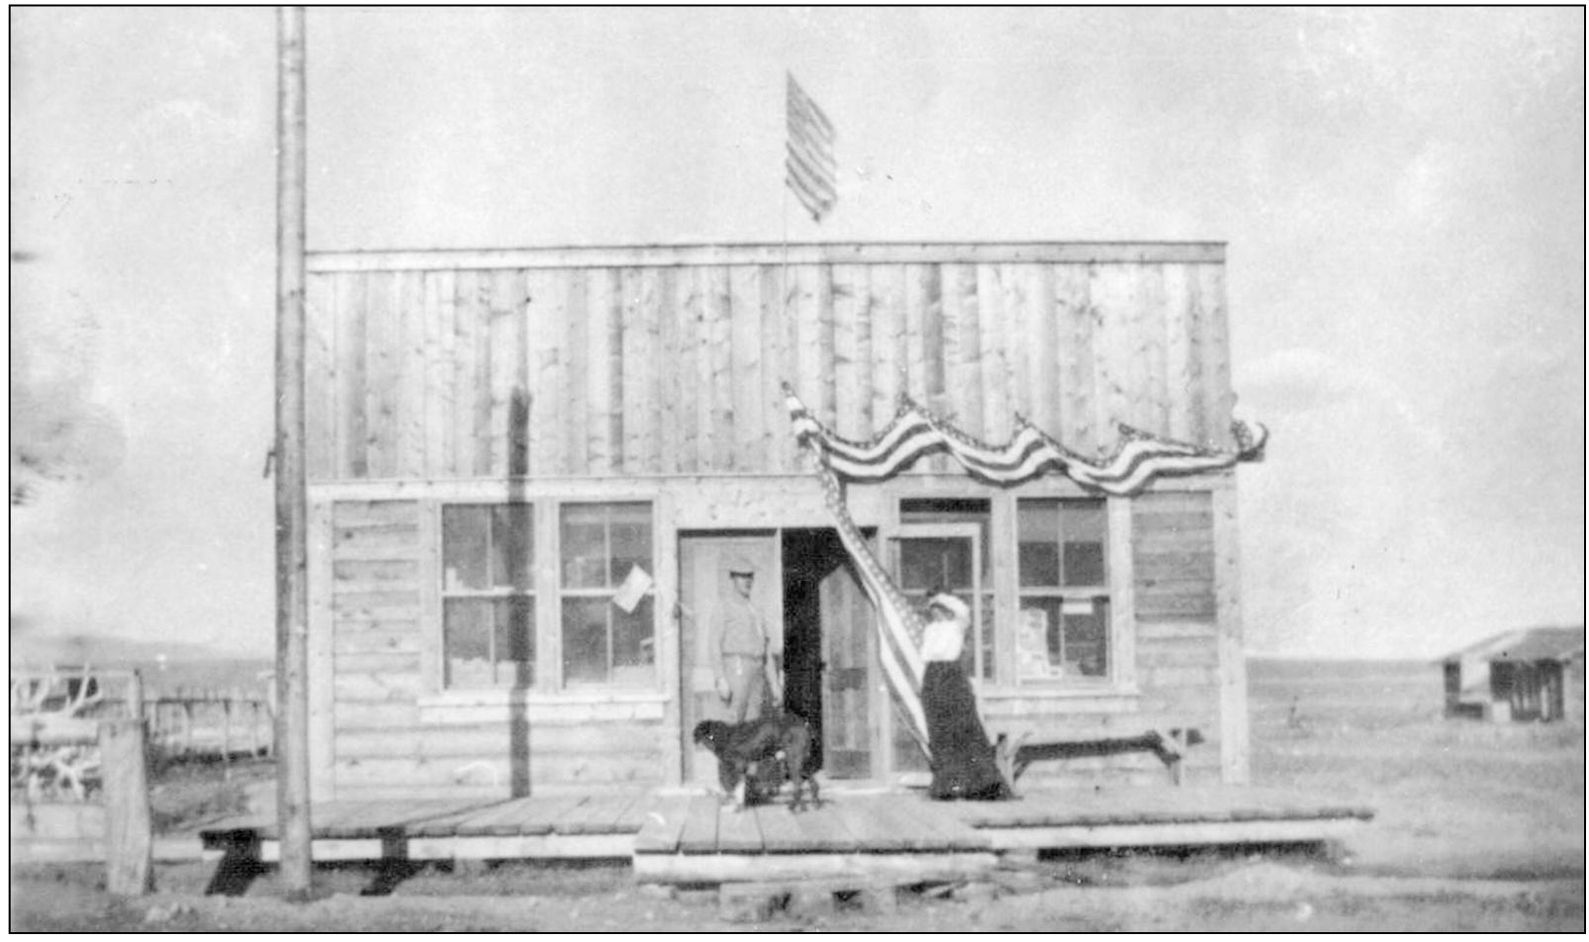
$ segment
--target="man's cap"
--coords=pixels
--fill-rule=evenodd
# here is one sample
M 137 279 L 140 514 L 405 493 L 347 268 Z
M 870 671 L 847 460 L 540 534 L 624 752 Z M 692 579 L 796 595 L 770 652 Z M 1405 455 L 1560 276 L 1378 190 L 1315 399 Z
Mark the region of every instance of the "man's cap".
M 730 575 L 747 575 L 754 576 L 756 572 L 755 565 L 743 556 L 735 556 L 728 559 L 727 570 Z

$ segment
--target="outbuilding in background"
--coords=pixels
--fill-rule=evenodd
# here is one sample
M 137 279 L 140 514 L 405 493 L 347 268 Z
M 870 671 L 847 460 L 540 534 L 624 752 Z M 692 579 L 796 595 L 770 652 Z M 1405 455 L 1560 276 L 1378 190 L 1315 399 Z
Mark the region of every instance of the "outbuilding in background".
M 1460 650 L 1443 659 L 1446 696 L 1446 715 L 1482 718 L 1496 722 L 1555 721 L 1566 719 L 1582 724 L 1585 717 L 1585 630 L 1581 627 L 1540 627 L 1510 631 Z

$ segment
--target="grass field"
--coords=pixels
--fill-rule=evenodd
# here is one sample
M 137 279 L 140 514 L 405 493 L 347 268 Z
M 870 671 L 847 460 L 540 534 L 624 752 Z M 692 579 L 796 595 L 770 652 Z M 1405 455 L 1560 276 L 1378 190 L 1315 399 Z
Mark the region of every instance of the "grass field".
M 379 899 L 366 897 L 377 876 L 362 867 L 321 867 L 315 879 L 326 898 L 309 905 L 286 904 L 268 873 L 241 898 L 202 896 L 211 868 L 195 864 L 162 866 L 156 896 L 119 902 L 102 893 L 102 867 L 12 870 L 12 930 L 319 931 L 519 930 L 524 931 L 856 930 L 917 931 L 1584 931 L 1585 730 L 1574 725 L 1492 725 L 1443 719 L 1439 668 L 1425 663 L 1252 661 L 1248 664 L 1254 783 L 1292 788 L 1373 807 L 1377 818 L 1343 846 L 1319 853 L 1281 847 L 1171 854 L 1117 853 L 1053 855 L 1000 871 L 996 893 L 906 901 L 895 915 L 787 913 L 760 927 L 722 923 L 712 893 L 656 894 L 636 885 L 626 866 L 551 867 L 517 862 L 468 875 L 418 868 Z M 166 782 L 164 820 L 175 827 L 236 802 L 237 775 L 218 799 L 191 767 L 180 782 Z

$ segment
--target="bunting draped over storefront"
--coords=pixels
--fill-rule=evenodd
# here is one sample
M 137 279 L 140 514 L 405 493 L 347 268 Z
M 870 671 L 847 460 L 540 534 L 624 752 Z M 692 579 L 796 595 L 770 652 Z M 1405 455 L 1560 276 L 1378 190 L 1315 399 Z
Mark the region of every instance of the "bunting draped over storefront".
M 868 442 L 854 442 L 834 434 L 812 416 L 787 382 L 782 388 L 796 437 L 815 456 L 816 473 L 842 541 L 860 571 L 862 584 L 878 616 L 879 652 L 884 674 L 910 734 L 928 752 L 925 716 L 920 696 L 924 667 L 919 651 L 925 624 L 877 558 L 849 514 L 842 490 L 844 480 L 871 483 L 887 480 L 926 454 L 948 452 L 970 475 L 996 485 L 1010 486 L 1051 473 L 1061 473 L 1089 490 L 1115 496 L 1135 495 L 1156 477 L 1203 473 L 1230 468 L 1239 462 L 1261 460 L 1268 433 L 1260 424 L 1256 435 L 1240 420 L 1231 425 L 1238 446 L 1232 451 L 1218 451 L 1163 439 L 1122 424 L 1118 425 L 1118 441 L 1109 459 L 1089 462 L 1016 414 L 1017 433 L 1006 445 L 995 446 L 976 440 L 904 395 L 890 425 Z

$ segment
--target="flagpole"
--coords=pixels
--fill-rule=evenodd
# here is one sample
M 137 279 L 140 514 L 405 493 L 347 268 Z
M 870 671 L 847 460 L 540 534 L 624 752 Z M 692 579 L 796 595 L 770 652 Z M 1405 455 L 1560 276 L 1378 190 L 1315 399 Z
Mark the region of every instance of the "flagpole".
M 780 188 L 782 192 L 781 209 L 782 239 L 782 264 L 780 272 L 780 278 L 781 310 L 780 323 L 786 323 L 788 314 L 788 286 L 787 281 L 788 259 L 788 212 L 789 187 L 786 185 Z M 788 75 L 786 71 L 786 84 L 788 80 Z M 788 171 L 786 166 L 786 176 Z

